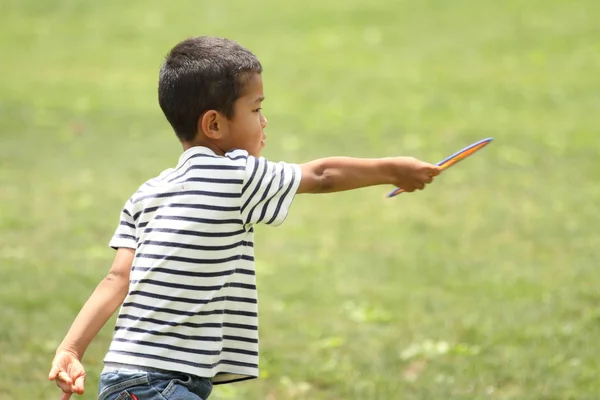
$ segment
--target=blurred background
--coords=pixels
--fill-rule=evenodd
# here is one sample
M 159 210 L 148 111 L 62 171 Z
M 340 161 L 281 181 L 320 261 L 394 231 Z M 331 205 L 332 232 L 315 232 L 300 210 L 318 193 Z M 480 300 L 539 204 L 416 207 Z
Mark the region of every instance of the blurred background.
M 264 156 L 296 163 L 332 155 L 367 157 L 409 155 L 434 162 L 481 138 L 495 137 L 493 144 L 442 175 L 426 191 L 385 199 L 390 187 L 376 187 L 348 193 L 298 197 L 284 226 L 257 230 L 257 269 L 260 300 L 261 379 L 214 388 L 213 399 L 597 399 L 600 362 L 600 270 L 598 266 L 600 238 L 600 118 L 600 3 L 593 0 L 421 0 L 189 1 L 2 0 L 0 18 L 0 400 L 57 399 L 58 391 L 46 378 L 55 349 L 85 300 L 109 268 L 114 253 L 106 246 L 117 224 L 121 206 L 143 181 L 176 164 L 181 148 L 157 105 L 158 70 L 167 51 L 180 40 L 195 35 L 225 36 L 252 50 L 263 62 L 269 141 Z M 86 353 L 87 392 L 81 399 L 93 399 L 113 324 L 112 319 Z

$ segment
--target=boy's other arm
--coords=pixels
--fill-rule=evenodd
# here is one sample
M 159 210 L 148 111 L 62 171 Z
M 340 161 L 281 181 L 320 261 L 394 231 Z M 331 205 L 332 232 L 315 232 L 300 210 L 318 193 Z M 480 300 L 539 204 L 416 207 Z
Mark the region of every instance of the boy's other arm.
M 76 382 L 78 376 L 71 377 L 71 367 L 70 363 L 81 360 L 88 346 L 100 330 L 123 302 L 128 292 L 129 278 L 135 250 L 127 248 L 118 248 L 112 265 L 108 274 L 98 285 L 82 308 L 56 352 L 56 356 L 49 376 L 50 380 L 57 380 L 57 384 L 65 393 L 69 388 L 73 392 L 78 393 L 83 392 L 83 377 L 80 389 Z
M 406 192 L 411 192 L 417 189 L 423 189 L 426 184 L 431 182 L 434 176 L 438 175 L 441 171 L 440 167 L 416 159 L 412 157 L 396 157 L 373 159 L 367 159 L 344 157 L 331 157 L 316 160 L 300 165 L 302 177 L 297 193 L 327 193 L 351 190 L 377 185 L 388 184 L 403 188 Z
M 58 349 L 69 351 L 82 358 L 89 344 L 125 299 L 128 292 L 129 278 L 135 250 L 121 247 L 117 251 L 111 268 L 107 275 L 99 284 L 84 305 Z

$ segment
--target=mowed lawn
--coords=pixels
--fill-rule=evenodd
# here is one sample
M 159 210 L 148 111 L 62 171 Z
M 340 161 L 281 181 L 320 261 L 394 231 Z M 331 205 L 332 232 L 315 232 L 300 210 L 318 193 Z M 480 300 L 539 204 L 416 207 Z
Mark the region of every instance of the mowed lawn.
M 335 0 L 222 2 L 135 0 L 127 1 L 3 0 L 0 19 L 0 400 L 57 399 L 59 391 L 45 379 L 55 350 L 83 302 L 108 270 L 114 252 L 106 246 L 117 224 L 120 208 L 140 183 L 176 163 L 181 149 L 156 103 L 157 72 L 164 55 L 179 39 L 204 34 L 231 37 L 254 51 L 263 63 L 269 140 L 265 156 L 297 163 L 335 154 L 364 157 L 410 155 L 434 162 L 476 140 L 492 136 L 496 140 L 479 154 L 441 175 L 427 191 L 386 199 L 390 186 L 322 196 L 298 196 L 284 226 L 257 230 L 257 263 L 260 300 L 261 379 L 215 388 L 213 399 L 575 399 L 600 399 L 600 139 L 600 53 L 599 6 L 596 0 L 465 0 L 383 1 Z M 111 337 L 112 319 L 86 353 L 87 391 L 81 399 L 94 399 L 103 356 Z

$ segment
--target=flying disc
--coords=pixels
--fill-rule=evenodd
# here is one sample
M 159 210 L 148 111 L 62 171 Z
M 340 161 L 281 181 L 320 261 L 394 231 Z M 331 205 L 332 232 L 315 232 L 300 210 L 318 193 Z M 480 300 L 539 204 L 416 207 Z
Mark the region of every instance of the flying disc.
M 480 150 L 491 142 L 494 138 L 486 138 L 470 145 L 444 159 L 436 164 L 437 166 L 441 167 L 442 171 L 452 166 L 462 160 L 470 156 Z M 398 188 L 388 194 L 387 197 L 393 197 L 405 191 L 401 188 Z

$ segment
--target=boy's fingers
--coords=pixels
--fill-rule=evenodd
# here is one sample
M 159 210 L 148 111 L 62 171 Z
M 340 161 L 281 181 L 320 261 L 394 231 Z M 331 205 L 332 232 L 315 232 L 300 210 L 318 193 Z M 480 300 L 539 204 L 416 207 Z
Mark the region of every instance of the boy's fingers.
M 59 370 L 56 366 L 52 366 L 48 376 L 49 380 L 55 380 L 59 372 Z
M 62 371 L 58 373 L 57 378 L 68 385 L 72 385 L 73 384 L 73 380 L 71 378 L 65 371 Z
M 81 376 L 79 376 L 75 381 L 72 388 L 73 392 L 74 392 L 81 395 L 82 394 L 84 393 L 84 386 L 85 376 L 83 375 Z
M 427 162 L 422 170 L 426 173 L 433 176 L 438 175 L 441 171 L 441 167 L 438 167 L 440 166 L 433 164 L 429 164 Z
M 440 174 L 442 170 L 441 167 L 440 167 L 436 165 L 432 165 L 429 169 L 429 171 L 432 176 L 436 176 Z
M 56 380 L 55 382 L 58 388 L 64 393 L 72 393 L 72 387 L 70 384 L 66 384 L 66 383 L 60 380 Z

